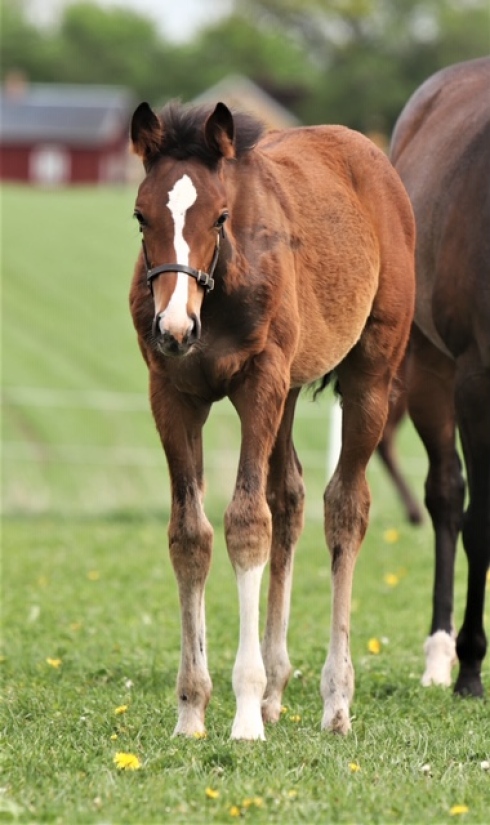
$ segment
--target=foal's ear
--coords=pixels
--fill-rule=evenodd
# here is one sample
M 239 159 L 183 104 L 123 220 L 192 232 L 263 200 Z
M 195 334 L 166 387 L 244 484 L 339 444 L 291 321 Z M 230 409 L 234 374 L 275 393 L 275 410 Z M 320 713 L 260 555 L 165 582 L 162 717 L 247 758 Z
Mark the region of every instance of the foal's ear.
M 142 159 L 145 164 L 159 149 L 162 143 L 163 133 L 161 122 L 151 108 L 148 103 L 143 102 L 136 109 L 132 117 L 130 128 L 130 135 L 133 152 Z
M 210 148 L 220 156 L 229 159 L 235 157 L 234 136 L 234 123 L 232 113 L 224 103 L 219 102 L 213 111 L 206 120 L 204 128 L 206 142 Z

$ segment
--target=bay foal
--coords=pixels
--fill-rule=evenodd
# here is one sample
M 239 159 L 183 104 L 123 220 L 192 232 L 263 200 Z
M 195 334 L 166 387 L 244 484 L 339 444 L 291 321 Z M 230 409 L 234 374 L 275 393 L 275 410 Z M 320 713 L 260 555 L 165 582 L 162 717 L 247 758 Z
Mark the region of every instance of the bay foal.
M 134 151 L 142 160 L 147 173 L 136 198 L 135 213 L 143 235 L 143 247 L 135 268 L 130 298 L 132 315 L 149 373 L 151 407 L 168 463 L 171 484 L 170 553 L 179 589 L 182 629 L 176 734 L 202 734 L 212 686 L 207 664 L 204 597 L 214 534 L 203 508 L 202 429 L 213 403 L 228 395 L 241 420 L 241 446 L 235 490 L 225 515 L 226 543 L 238 585 L 240 624 L 239 644 L 232 678 L 237 707 L 231 733 L 233 739 L 264 739 L 264 721 L 278 721 L 282 695 L 291 671 L 287 644 L 293 553 L 302 528 L 304 489 L 300 464 L 291 438 L 295 406 L 301 388 L 336 370 L 343 398 L 342 448 L 338 465 L 324 495 L 325 533 L 331 555 L 333 599 L 330 646 L 321 677 L 323 728 L 345 734 L 349 729 L 354 680 L 349 644 L 351 591 L 355 561 L 367 527 L 370 497 L 364 471 L 384 428 L 392 379 L 404 352 L 414 308 L 414 227 L 411 206 L 397 175 L 383 153 L 361 135 L 340 127 L 314 127 L 263 134 L 258 122 L 219 103 L 213 110 L 168 105 L 158 117 L 147 104 L 141 104 L 132 117 L 131 136 Z M 270 559 L 269 598 L 264 638 L 259 642 L 259 593 L 263 570 Z

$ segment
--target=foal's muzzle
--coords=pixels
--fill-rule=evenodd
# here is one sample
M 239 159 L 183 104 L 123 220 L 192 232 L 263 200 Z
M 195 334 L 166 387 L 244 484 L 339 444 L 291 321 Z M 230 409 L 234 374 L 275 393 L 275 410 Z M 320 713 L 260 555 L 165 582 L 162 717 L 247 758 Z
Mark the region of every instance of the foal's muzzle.
M 164 328 L 164 320 L 165 312 L 162 312 L 155 316 L 153 323 L 153 335 L 158 351 L 167 356 L 181 357 L 187 354 L 200 338 L 201 332 L 201 325 L 198 317 L 195 315 L 190 316 L 190 323 L 187 329 L 182 336 L 175 336 L 169 330 Z

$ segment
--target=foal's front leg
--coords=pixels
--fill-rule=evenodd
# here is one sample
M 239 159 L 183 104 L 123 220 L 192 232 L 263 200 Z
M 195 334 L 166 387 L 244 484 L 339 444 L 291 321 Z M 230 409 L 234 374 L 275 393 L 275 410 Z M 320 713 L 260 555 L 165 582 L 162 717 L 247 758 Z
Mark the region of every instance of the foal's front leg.
M 225 528 L 228 551 L 237 578 L 240 618 L 240 639 L 232 678 L 236 701 L 236 712 L 231 735 L 233 739 L 265 739 L 262 715 L 262 703 L 267 681 L 259 639 L 259 603 L 262 574 L 270 552 L 272 529 L 271 513 L 266 498 L 267 467 L 270 454 L 278 428 L 287 391 L 287 382 L 282 380 L 269 381 L 268 376 L 260 377 L 260 364 L 256 364 L 258 373 L 231 397 L 242 422 L 242 443 L 235 492 L 225 516 Z
M 170 555 L 178 584 L 181 613 L 181 659 L 177 683 L 178 705 L 178 719 L 174 734 L 194 735 L 205 732 L 205 711 L 211 695 L 212 685 L 207 665 L 204 591 L 211 560 L 213 530 L 204 513 L 202 505 L 202 427 L 210 407 L 192 405 L 171 387 L 164 385 L 158 374 L 152 374 L 150 380 L 152 409 L 167 457 L 171 483 L 171 513 L 168 531 Z

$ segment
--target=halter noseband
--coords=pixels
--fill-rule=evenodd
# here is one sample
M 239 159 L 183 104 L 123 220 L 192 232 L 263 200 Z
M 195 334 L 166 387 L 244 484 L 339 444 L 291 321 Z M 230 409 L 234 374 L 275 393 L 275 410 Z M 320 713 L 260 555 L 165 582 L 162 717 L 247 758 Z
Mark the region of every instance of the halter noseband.
M 183 264 L 175 263 L 165 264 L 152 267 L 148 257 L 144 240 L 142 242 L 143 252 L 147 271 L 146 276 L 148 286 L 153 296 L 153 280 L 161 274 L 170 272 L 174 273 L 179 272 L 183 273 L 195 279 L 199 285 L 203 286 L 207 292 L 212 291 L 214 287 L 214 281 L 213 276 L 218 260 L 220 245 L 220 236 L 224 238 L 224 229 L 222 226 L 217 236 L 215 249 L 212 261 L 208 273 Z

